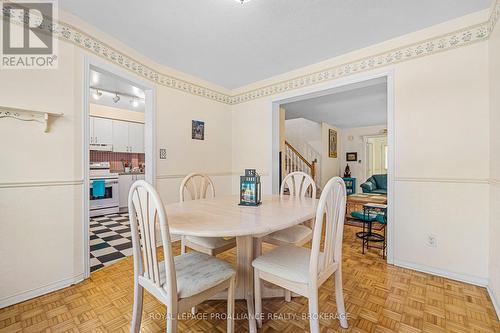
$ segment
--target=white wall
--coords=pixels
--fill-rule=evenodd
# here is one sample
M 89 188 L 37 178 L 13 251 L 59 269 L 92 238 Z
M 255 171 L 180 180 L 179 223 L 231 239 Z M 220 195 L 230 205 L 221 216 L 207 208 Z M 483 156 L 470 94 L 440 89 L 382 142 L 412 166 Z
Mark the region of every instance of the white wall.
M 341 142 L 340 165 L 340 173 L 343 175 L 345 167 L 348 163 L 350 168 L 352 177 L 357 179 L 357 193 L 362 192 L 360 185 L 367 180 L 364 173 L 365 163 L 366 163 L 364 153 L 365 150 L 364 145 L 363 136 L 372 135 L 378 135 L 382 130 L 387 129 L 387 125 L 376 125 L 378 126 L 373 126 L 350 128 L 345 128 L 341 130 Z M 357 152 L 358 162 L 346 162 L 346 152 Z M 352 140 L 349 138 L 352 137 Z
M 395 225 L 394 244 L 394 259 L 396 263 L 485 285 L 488 277 L 489 236 L 488 187 L 487 181 L 489 174 L 489 131 L 485 126 L 489 120 L 488 89 L 488 42 L 479 42 L 471 45 L 432 55 L 398 63 L 385 68 L 394 72 L 395 90 L 395 214 L 392 220 Z M 263 97 L 233 106 L 233 167 L 236 171 L 246 165 L 253 165 L 268 171 L 272 170 L 272 102 L 277 101 L 331 86 L 331 83 L 322 83 L 312 87 L 302 88 L 269 97 Z M 380 53 L 393 48 L 480 22 L 476 16 L 471 16 L 358 51 L 274 79 L 283 80 L 372 55 Z M 439 245 L 435 248 L 429 248 L 426 244 L 428 234 L 436 236 Z M 240 132 L 259 133 L 255 140 L 245 141 Z M 271 192 L 270 179 L 264 179 L 264 190 Z M 471 250 L 464 252 L 464 243 Z M 429 201 L 430 193 L 437 194 Z M 266 84 L 273 83 L 271 78 Z
M 39 123 L 23 122 L 8 118 L 0 119 L 0 149 L 2 153 L 0 179 L 0 298 L 0 307 L 42 294 L 80 280 L 84 274 L 83 221 L 82 203 L 84 174 L 82 157 L 83 115 L 82 107 L 84 55 L 92 56 L 76 45 L 59 40 L 59 67 L 53 70 L 0 70 L 0 104 L 5 106 L 65 113 L 62 117 L 52 121 L 49 133 L 44 133 Z M 157 85 L 156 90 L 156 116 L 157 148 L 167 148 L 167 160 L 158 160 L 156 182 L 162 199 L 166 202 L 176 201 L 181 178 L 191 171 L 205 172 L 213 176 L 218 194 L 230 193 L 232 184 L 231 169 L 231 111 L 228 105 L 205 98 Z M 127 54 L 134 55 L 146 64 L 154 68 L 158 66 L 135 52 L 82 22 L 69 16 L 64 21 L 80 27 Z M 191 140 L 191 120 L 205 120 L 205 141 Z M 169 69 L 160 69 L 168 73 Z
M 500 25 L 497 23 L 496 27 L 492 34 L 489 44 L 490 76 L 490 180 L 490 244 L 489 255 L 490 253 L 489 268 L 489 287 L 493 300 L 496 305 L 497 314 L 500 318 L 500 243 L 497 236 L 500 235 L 500 92 Z
M 313 148 L 319 153 L 321 152 L 321 141 L 322 137 L 321 132 L 321 124 L 304 118 L 298 118 L 294 119 L 289 119 L 285 121 L 285 134 L 286 140 L 304 156 L 306 155 L 307 150 L 306 145 L 309 145 Z

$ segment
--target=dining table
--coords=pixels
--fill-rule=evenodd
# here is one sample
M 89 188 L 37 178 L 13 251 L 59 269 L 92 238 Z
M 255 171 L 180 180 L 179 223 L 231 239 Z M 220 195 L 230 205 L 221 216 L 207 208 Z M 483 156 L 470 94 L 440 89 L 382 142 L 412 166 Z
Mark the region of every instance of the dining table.
M 185 236 L 214 237 L 236 237 L 236 278 L 235 299 L 246 300 L 248 314 L 249 332 L 253 333 L 257 331 L 254 308 L 254 277 L 252 262 L 260 252 L 260 245 L 259 238 L 273 232 L 287 228 L 307 221 L 315 217 L 318 199 L 296 197 L 287 195 L 264 195 L 261 204 L 257 206 L 239 206 L 239 195 L 230 195 L 211 198 L 173 203 L 165 205 L 166 214 L 171 234 Z M 263 298 L 284 296 L 284 290 L 264 286 L 262 293 Z M 220 300 L 226 295 L 220 295 Z

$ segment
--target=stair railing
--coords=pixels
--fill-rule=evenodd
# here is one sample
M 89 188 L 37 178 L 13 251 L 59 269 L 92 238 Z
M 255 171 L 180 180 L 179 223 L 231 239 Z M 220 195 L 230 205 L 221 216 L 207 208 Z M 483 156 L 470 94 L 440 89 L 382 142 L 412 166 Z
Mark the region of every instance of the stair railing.
M 310 162 L 295 148 L 287 141 L 285 141 L 285 157 L 284 166 L 285 172 L 284 176 L 292 172 L 300 171 L 304 172 L 308 174 L 316 181 L 317 176 L 317 172 L 316 168 L 317 158 Z

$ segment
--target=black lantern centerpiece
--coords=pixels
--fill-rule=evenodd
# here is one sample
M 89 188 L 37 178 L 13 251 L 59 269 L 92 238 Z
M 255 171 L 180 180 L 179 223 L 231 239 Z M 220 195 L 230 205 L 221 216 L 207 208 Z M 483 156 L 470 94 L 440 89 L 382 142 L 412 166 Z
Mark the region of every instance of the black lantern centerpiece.
M 260 177 L 257 173 L 255 169 L 245 169 L 245 175 L 240 177 L 240 206 L 257 206 L 261 204 L 261 188 Z

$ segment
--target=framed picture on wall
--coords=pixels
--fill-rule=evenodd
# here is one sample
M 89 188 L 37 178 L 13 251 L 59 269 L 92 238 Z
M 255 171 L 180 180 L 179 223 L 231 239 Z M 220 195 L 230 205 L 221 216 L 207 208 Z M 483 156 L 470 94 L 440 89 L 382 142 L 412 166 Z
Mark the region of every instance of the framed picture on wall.
M 346 154 L 346 161 L 357 161 L 357 152 L 349 152 L 347 153 Z
M 337 133 L 335 130 L 331 129 L 329 129 L 329 157 L 332 158 L 337 158 Z
M 192 120 L 192 139 L 197 140 L 204 140 L 204 129 L 205 125 L 203 121 Z

